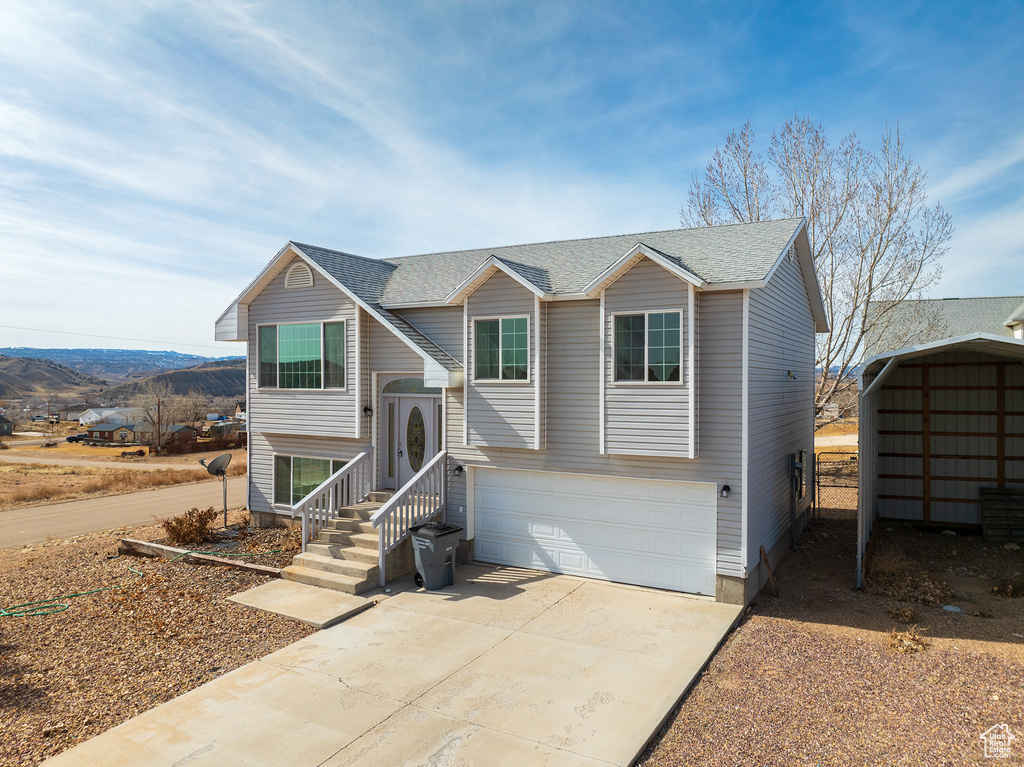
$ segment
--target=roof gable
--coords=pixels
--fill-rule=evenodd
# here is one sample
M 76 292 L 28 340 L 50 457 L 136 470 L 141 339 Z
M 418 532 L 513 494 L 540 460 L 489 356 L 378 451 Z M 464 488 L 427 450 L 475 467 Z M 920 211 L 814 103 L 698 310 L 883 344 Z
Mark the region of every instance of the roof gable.
M 540 285 L 550 284 L 546 270 L 510 262 L 492 255 L 488 258 L 461 283 L 445 297 L 444 302 L 450 304 L 462 304 L 469 295 L 498 271 L 504 273 L 529 291 L 543 300 L 551 299 L 551 293 Z
M 638 242 L 630 249 L 598 275 L 584 288 L 582 292 L 592 298 L 599 296 L 602 290 L 606 288 L 630 269 L 642 259 L 647 258 L 681 279 L 698 287 L 706 287 L 706 282 L 682 266 L 675 260 L 642 242 Z

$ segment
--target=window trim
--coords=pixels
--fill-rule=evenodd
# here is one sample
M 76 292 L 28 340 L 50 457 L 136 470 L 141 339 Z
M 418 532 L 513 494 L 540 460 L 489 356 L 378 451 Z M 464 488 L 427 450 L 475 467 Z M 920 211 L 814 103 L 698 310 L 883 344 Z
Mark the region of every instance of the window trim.
M 509 315 L 486 315 L 474 316 L 470 318 L 472 325 L 472 357 L 471 366 L 473 383 L 531 385 L 533 381 L 533 345 L 531 341 L 531 314 L 511 314 Z M 502 350 L 501 341 L 502 335 L 500 322 L 505 319 L 525 319 L 527 324 L 526 332 L 527 342 L 527 377 L 523 379 L 509 379 L 501 378 L 501 364 Z M 499 321 L 499 339 L 498 358 L 499 378 L 478 378 L 476 374 L 477 338 L 477 323 L 484 321 Z
M 667 387 L 683 386 L 686 378 L 685 371 L 686 367 L 684 313 L 683 309 L 666 308 L 658 309 L 608 312 L 611 347 L 609 377 L 609 385 L 613 387 L 644 386 Z M 680 375 L 678 381 L 649 381 L 649 315 L 654 314 L 670 314 L 677 313 L 679 317 L 679 349 L 680 353 L 679 360 Z M 615 375 L 617 344 L 616 337 L 615 318 L 621 316 L 635 316 L 643 315 L 645 319 L 644 332 L 644 380 L 617 380 Z
M 277 459 L 280 457 L 289 459 L 289 492 L 293 494 L 293 462 L 295 458 L 311 460 L 325 460 L 331 462 L 332 472 L 327 476 L 331 476 L 338 470 L 333 468 L 335 463 L 339 464 L 339 469 L 345 466 L 352 459 L 344 459 L 336 457 L 326 457 L 319 455 L 292 454 L 272 452 L 271 457 L 272 490 L 271 499 L 273 508 L 291 509 L 294 503 L 283 503 L 276 500 L 277 478 L 276 473 Z
M 348 362 L 349 354 L 348 319 L 337 320 L 307 321 L 257 324 L 257 330 L 255 343 L 256 349 L 256 388 L 260 391 L 314 392 L 319 391 L 344 392 L 348 391 L 349 366 Z M 312 388 L 293 388 L 280 386 L 281 371 L 280 358 L 280 338 L 279 329 L 275 334 L 276 376 L 278 385 L 269 386 L 261 384 L 260 377 L 260 368 L 262 364 L 260 341 L 260 332 L 262 328 L 273 328 L 278 329 L 283 326 L 303 325 L 314 324 L 320 326 L 320 386 Z M 344 385 L 340 387 L 325 387 L 326 369 L 326 348 L 325 327 L 330 324 L 339 324 L 343 326 L 342 335 L 344 346 L 344 351 L 342 364 Z

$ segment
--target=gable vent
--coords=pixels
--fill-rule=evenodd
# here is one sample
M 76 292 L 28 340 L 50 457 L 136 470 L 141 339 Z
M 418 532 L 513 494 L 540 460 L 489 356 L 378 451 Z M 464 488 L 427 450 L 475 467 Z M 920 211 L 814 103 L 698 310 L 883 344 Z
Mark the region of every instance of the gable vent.
M 313 284 L 313 276 L 310 267 L 303 263 L 296 263 L 289 268 L 287 272 L 285 283 L 285 288 L 311 287 Z

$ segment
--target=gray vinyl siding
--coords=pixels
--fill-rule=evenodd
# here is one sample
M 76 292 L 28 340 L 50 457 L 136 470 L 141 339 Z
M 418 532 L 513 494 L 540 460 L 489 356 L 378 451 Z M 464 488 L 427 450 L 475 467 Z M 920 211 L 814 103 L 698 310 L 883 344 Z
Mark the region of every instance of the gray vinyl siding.
M 432 341 L 459 362 L 463 362 L 463 328 L 464 314 L 462 306 L 438 307 L 403 309 L 395 311 Z
M 533 470 L 589 473 L 653 479 L 712 482 L 731 485 L 732 491 L 728 499 L 718 498 L 718 574 L 745 576 L 741 560 L 741 509 L 743 490 L 741 485 L 742 319 L 742 293 L 730 291 L 700 294 L 699 412 L 702 438 L 700 458 L 694 459 L 654 456 L 601 455 L 599 442 L 600 306 L 597 300 L 550 302 L 545 306 L 548 359 L 546 386 L 547 441 L 543 451 L 527 451 L 461 444 L 464 391 L 453 389 L 445 391 L 449 453 L 457 463 Z M 459 477 L 451 477 L 447 518 L 453 523 L 465 526 L 466 473 Z
M 874 452 L 877 468 L 868 487 L 880 517 L 925 522 L 925 491 L 923 366 L 927 366 L 929 393 L 929 523 L 972 525 L 981 524 L 979 488 L 999 486 L 999 366 L 1003 369 L 1002 391 L 1004 415 L 1003 461 L 1003 487 L 1024 488 L 1024 440 L 1019 435 L 1024 435 L 1024 417 L 1011 414 L 1024 412 L 1024 369 L 1019 363 L 1005 364 L 1005 359 L 976 352 L 946 351 L 904 361 L 881 383 L 875 399 L 874 422 L 864 450 Z M 918 411 L 902 413 L 885 412 L 894 410 Z
M 341 460 L 350 460 L 369 445 L 364 442 L 356 440 L 267 433 L 250 432 L 248 455 L 249 510 L 265 512 L 285 511 L 284 507 L 275 508 L 273 501 L 274 475 L 274 454 Z
M 613 454 L 684 457 L 689 455 L 688 337 L 687 332 L 688 284 L 644 257 L 605 290 L 605 393 L 604 412 L 606 435 L 606 452 Z M 615 369 L 614 314 L 626 314 L 650 311 L 676 311 L 680 311 L 681 366 L 679 383 L 616 382 L 614 378 Z
M 320 275 L 315 275 L 313 287 L 284 289 L 287 265 L 248 306 L 248 335 L 250 342 L 248 365 L 249 408 L 248 421 L 251 431 L 355 438 L 355 395 L 356 306 L 340 291 Z M 291 390 L 259 389 L 258 384 L 259 363 L 257 327 L 264 324 L 346 321 L 346 390 Z
M 465 389 L 469 404 L 468 437 L 470 445 L 535 449 L 536 403 L 535 399 L 538 367 L 538 350 L 534 341 L 534 325 L 538 320 L 535 311 L 535 295 L 505 274 L 497 271 L 467 298 L 468 330 L 469 339 Z M 530 370 L 528 381 L 475 381 L 474 325 L 476 318 L 491 318 L 526 315 L 529 319 Z
M 748 392 L 749 465 L 748 482 L 752 490 L 748 499 L 748 528 L 747 567 L 754 568 L 759 558 L 759 546 L 769 549 L 790 532 L 793 497 L 790 475 L 790 453 L 804 449 L 809 462 L 813 460 L 814 423 L 815 335 L 806 287 L 796 260 L 787 257 L 781 262 L 767 287 L 749 291 L 748 361 L 749 365 Z M 811 494 L 807 487 L 795 510 L 797 518 L 810 506 Z
M 414 372 L 422 378 L 424 363 L 423 358 L 390 330 L 374 319 L 363 315 L 369 326 L 368 331 L 367 361 L 369 369 L 376 372 Z

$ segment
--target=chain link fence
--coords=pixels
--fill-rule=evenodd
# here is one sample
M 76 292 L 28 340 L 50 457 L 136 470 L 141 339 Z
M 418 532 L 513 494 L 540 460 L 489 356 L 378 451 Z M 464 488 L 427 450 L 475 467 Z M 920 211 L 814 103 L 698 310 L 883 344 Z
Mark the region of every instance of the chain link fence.
M 820 452 L 816 454 L 815 475 L 815 492 L 814 517 L 818 519 L 843 520 L 854 520 L 857 516 L 858 484 L 858 466 L 856 454 L 837 452 Z

